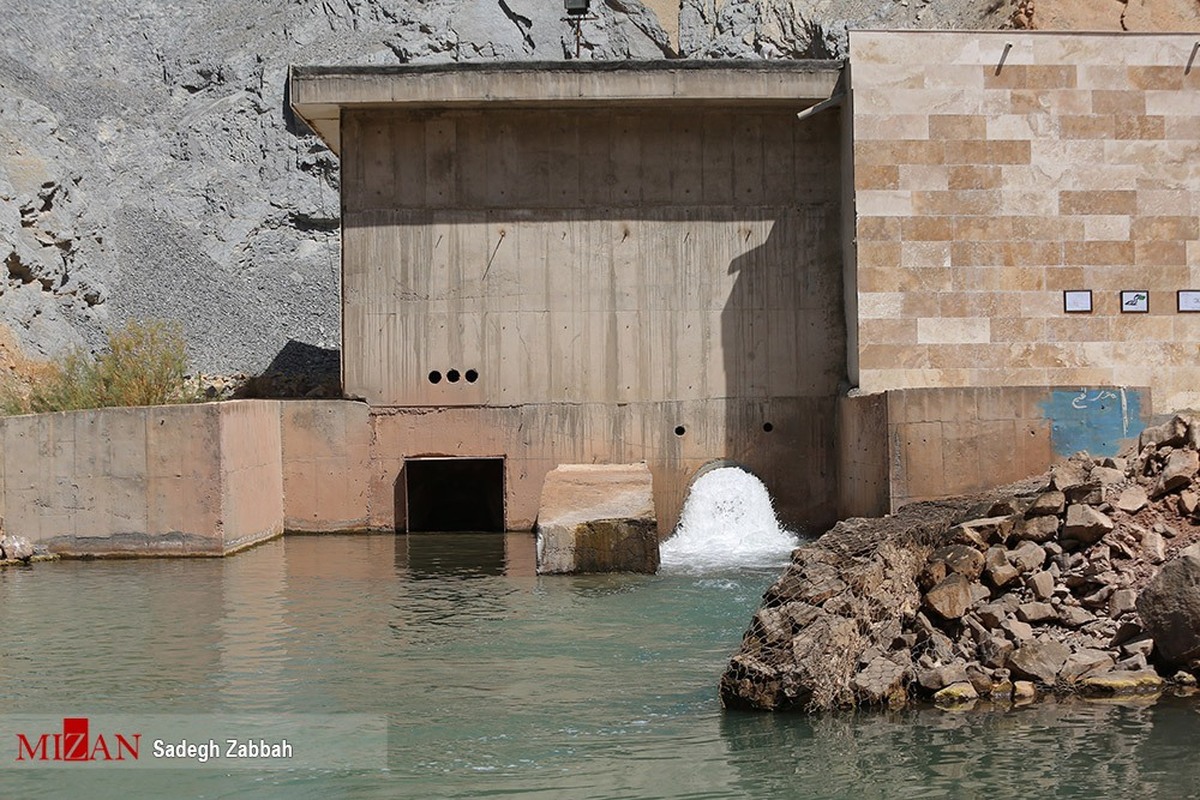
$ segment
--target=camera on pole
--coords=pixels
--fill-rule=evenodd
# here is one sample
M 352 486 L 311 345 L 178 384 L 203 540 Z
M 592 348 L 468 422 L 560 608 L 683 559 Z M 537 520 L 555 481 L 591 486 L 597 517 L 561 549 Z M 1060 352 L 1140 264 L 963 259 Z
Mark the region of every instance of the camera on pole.
M 590 14 L 590 0 L 564 0 L 564 6 L 567 16 L 563 19 L 570 25 L 574 32 L 576 46 L 575 51 L 575 58 L 579 59 L 581 52 L 581 44 L 582 36 L 581 27 L 583 22 L 598 19 L 596 15 Z

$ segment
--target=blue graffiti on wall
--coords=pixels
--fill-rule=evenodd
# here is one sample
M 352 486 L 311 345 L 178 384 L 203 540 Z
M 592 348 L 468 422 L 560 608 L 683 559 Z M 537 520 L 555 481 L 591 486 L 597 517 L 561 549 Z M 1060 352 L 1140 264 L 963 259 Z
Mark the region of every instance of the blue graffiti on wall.
M 1066 457 L 1080 451 L 1085 451 L 1094 456 L 1112 456 L 1117 454 L 1123 440 L 1137 434 L 1145 422 L 1142 418 L 1140 393 L 1135 390 L 1120 388 L 1082 388 L 1078 390 L 1052 390 L 1048 400 L 1042 403 L 1044 418 L 1051 424 L 1051 444 L 1056 455 Z

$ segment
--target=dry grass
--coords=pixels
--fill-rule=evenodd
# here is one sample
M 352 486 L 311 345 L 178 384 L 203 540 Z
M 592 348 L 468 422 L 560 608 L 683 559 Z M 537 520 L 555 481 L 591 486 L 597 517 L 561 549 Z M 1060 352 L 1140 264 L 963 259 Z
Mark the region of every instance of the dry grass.
M 53 362 L 34 362 L 20 355 L 11 359 L 14 367 L 5 371 L 0 381 L 0 410 L 6 415 L 121 406 L 154 405 L 197 401 L 201 398 L 186 382 L 186 347 L 179 323 L 152 320 L 132 321 L 109 333 L 107 347 L 97 357 L 77 349 Z

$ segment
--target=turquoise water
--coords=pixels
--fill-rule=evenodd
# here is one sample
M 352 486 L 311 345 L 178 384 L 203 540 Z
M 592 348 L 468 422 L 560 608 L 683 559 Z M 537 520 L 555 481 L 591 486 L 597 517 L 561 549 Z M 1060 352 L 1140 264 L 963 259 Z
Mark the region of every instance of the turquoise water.
M 319 770 L 238 772 L 218 768 L 130 772 L 119 769 L 15 770 L 9 744 L 0 742 L 0 797 L 406 798 L 411 797 L 679 798 L 1200 797 L 1200 769 L 1192 753 L 1200 736 L 1199 704 L 1190 699 L 1128 704 L 1071 703 L 992 712 L 948 713 L 932 710 L 811 716 L 723 713 L 715 697 L 717 678 L 776 569 L 738 570 L 645 577 L 537 577 L 532 574 L 532 541 L 527 535 L 288 537 L 225 560 L 66 562 L 0 572 L 0 701 L 8 714 L 368 713 L 386 715 L 389 729 L 386 768 L 357 771 Z

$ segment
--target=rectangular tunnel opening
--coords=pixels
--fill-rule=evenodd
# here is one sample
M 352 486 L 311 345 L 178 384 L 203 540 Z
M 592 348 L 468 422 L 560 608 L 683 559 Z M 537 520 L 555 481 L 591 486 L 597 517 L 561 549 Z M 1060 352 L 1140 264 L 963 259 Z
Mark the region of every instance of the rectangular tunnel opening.
M 504 459 L 500 457 L 486 458 L 406 458 L 404 468 L 405 510 L 405 532 L 503 532 L 505 528 L 504 499 Z

